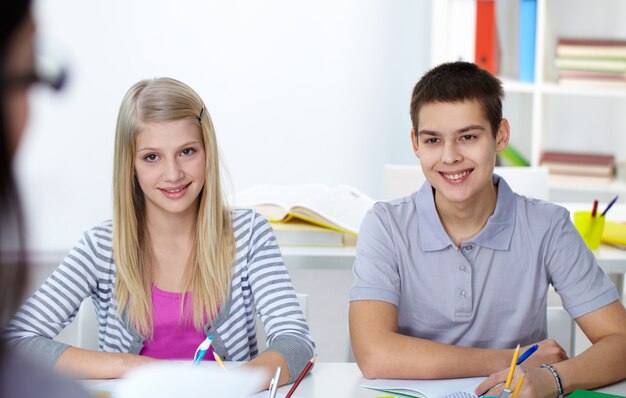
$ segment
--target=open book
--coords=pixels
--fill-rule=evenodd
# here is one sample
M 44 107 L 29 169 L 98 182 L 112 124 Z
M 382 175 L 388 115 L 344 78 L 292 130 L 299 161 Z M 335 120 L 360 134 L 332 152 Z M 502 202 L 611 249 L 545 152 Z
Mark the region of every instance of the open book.
M 379 379 L 369 380 L 361 384 L 361 387 L 396 394 L 400 394 L 412 397 L 425 398 L 475 398 L 474 390 L 486 377 L 476 377 L 474 378 L 446 379 L 436 380 L 410 380 L 388 379 Z
M 331 229 L 342 232 L 357 235 L 361 223 L 366 213 L 374 205 L 374 200 L 356 189 L 345 185 L 330 187 L 320 184 L 301 184 L 297 185 L 256 185 L 235 195 L 234 203 L 236 207 L 252 207 L 272 222 L 285 222 L 292 218 L 296 218 Z

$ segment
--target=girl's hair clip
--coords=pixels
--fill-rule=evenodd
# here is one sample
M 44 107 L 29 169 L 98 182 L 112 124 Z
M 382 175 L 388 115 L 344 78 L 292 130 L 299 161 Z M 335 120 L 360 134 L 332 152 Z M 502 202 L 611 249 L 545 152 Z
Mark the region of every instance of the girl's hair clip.
M 202 108 L 198 117 L 197 117 L 199 121 L 201 121 L 204 111 L 204 107 L 202 107 Z

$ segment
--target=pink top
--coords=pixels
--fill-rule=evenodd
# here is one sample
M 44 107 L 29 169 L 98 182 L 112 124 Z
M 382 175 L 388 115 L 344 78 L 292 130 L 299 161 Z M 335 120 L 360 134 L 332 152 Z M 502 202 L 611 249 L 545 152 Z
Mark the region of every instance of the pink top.
M 200 343 L 206 339 L 206 335 L 202 332 L 198 332 L 192 324 L 192 308 L 191 297 L 190 293 L 185 293 L 184 310 L 184 316 L 186 321 L 182 322 L 180 318 L 180 304 L 181 294 L 161 290 L 152 285 L 153 321 L 154 326 L 152 340 L 145 340 L 140 355 L 163 359 L 177 359 L 193 361 L 195 352 Z M 204 357 L 204 360 L 214 360 L 212 346 Z

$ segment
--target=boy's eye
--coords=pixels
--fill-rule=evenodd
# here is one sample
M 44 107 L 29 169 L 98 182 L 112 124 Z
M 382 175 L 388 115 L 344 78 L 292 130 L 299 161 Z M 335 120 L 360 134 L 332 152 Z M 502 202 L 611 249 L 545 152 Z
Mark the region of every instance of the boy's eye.
M 469 141 L 474 139 L 477 137 L 474 135 L 468 134 L 461 136 L 461 139 L 465 141 Z
M 183 149 L 181 152 L 182 155 L 188 156 L 194 153 L 196 151 L 192 148 L 185 148 L 187 149 Z
M 426 145 L 427 144 L 434 144 L 440 141 L 439 140 L 438 138 L 431 137 L 433 138 L 428 138 L 424 141 Z

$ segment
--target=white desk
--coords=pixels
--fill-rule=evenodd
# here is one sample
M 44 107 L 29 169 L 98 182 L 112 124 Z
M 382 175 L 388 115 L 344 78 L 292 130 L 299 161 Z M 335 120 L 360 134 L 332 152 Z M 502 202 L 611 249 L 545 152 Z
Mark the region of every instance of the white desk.
M 298 387 L 294 395 L 299 398 L 327 398 L 331 397 L 344 398 L 371 398 L 383 395 L 387 396 L 391 394 L 366 389 L 359 386 L 365 380 L 362 375 L 356 363 L 318 362 L 314 367 L 310 374 L 306 376 Z M 597 391 L 618 395 L 626 395 L 626 380 L 616 384 L 598 389 Z M 99 384 L 101 382 L 94 380 L 85 380 L 84 383 L 87 387 Z M 278 391 L 284 395 L 289 391 L 291 385 L 280 387 Z M 235 365 L 227 364 L 228 368 Z
M 326 398 L 330 397 L 345 398 L 372 398 L 378 396 L 388 396 L 389 394 L 363 388 L 359 386 L 365 380 L 362 375 L 356 363 L 326 363 L 322 362 L 316 364 L 310 375 L 303 380 L 294 394 L 301 398 Z M 598 391 L 619 395 L 626 395 L 626 380 L 616 384 L 598 389 Z M 278 391 L 286 394 L 291 386 L 283 386 Z

